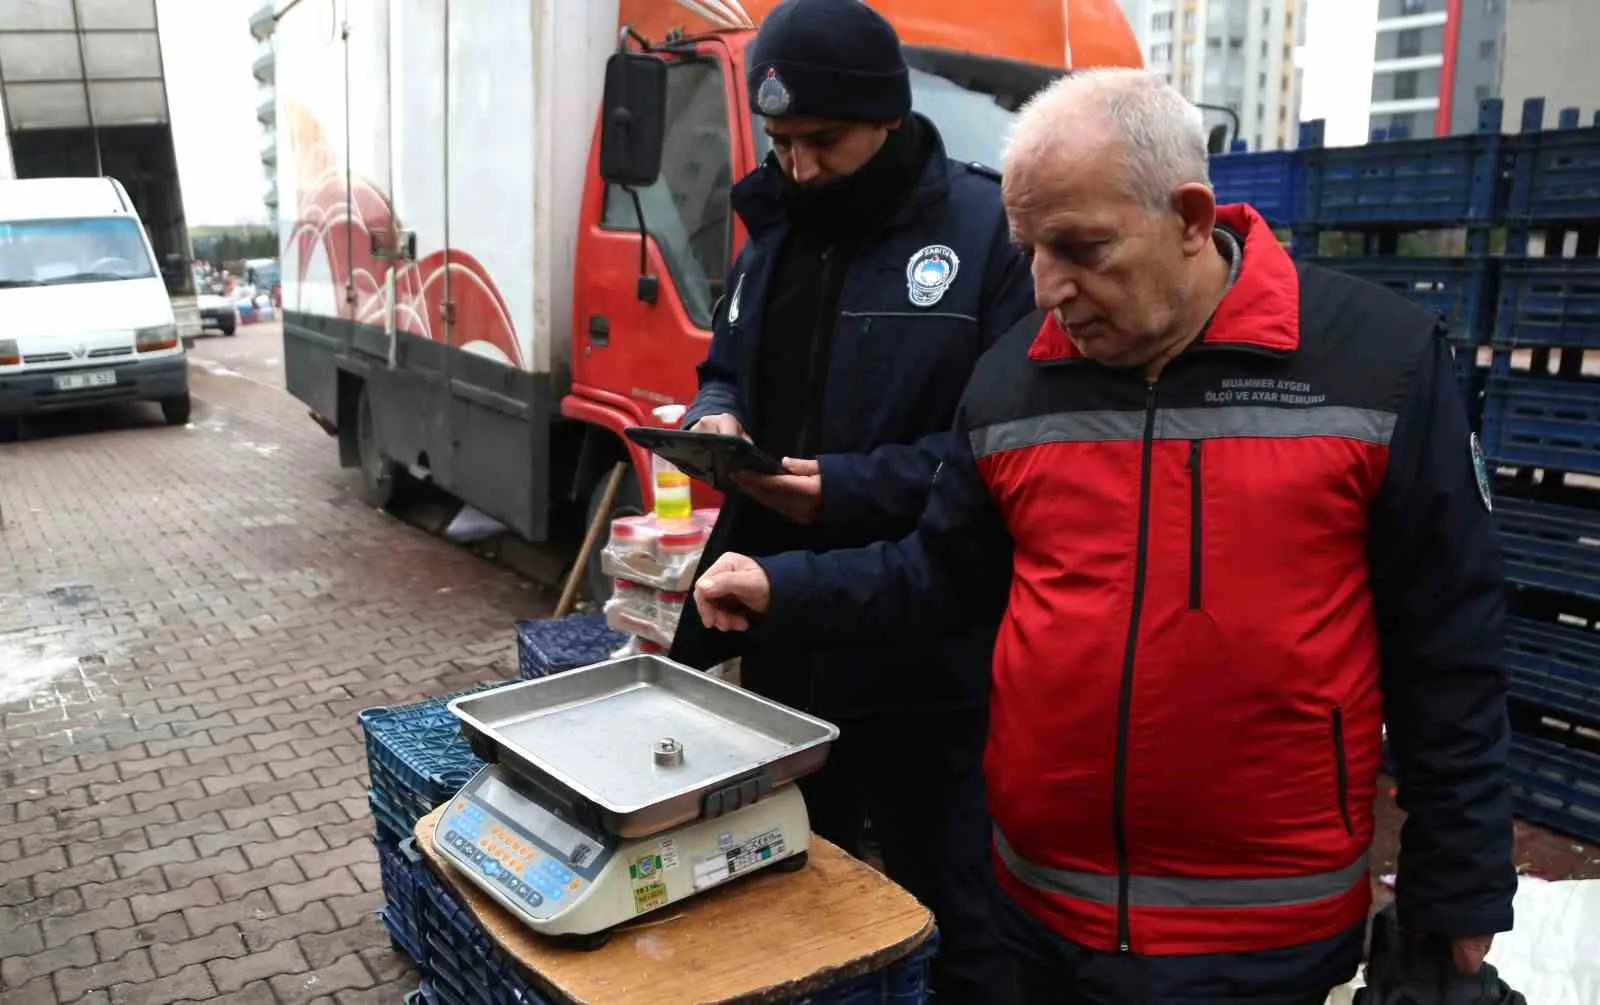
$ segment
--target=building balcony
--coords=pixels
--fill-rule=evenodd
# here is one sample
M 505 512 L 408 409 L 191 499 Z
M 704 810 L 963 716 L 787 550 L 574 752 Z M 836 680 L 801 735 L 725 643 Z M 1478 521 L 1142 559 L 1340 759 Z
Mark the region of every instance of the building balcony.
M 259 104 L 257 110 L 257 120 L 266 125 L 275 125 L 275 95 L 268 94 Z
M 275 54 L 270 50 L 256 57 L 253 64 L 253 73 L 257 81 L 266 84 L 274 83 L 275 61 Z
M 1438 109 L 1440 100 L 1438 95 L 1399 99 L 1374 101 L 1370 104 L 1369 115 L 1380 115 L 1404 114 L 1419 112 L 1432 112 Z
M 275 30 L 274 11 L 275 4 L 270 0 L 255 11 L 250 17 L 249 24 L 252 35 L 258 39 L 264 39 L 270 37 Z

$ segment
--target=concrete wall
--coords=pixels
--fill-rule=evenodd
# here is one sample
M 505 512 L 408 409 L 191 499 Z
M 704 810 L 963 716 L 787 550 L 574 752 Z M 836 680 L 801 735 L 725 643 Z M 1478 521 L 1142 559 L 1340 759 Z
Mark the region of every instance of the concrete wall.
M 1461 6 L 1456 59 L 1456 75 L 1451 97 L 1452 102 L 1450 134 L 1464 134 L 1476 131 L 1481 98 L 1498 96 L 1500 92 L 1505 23 L 1504 0 L 1489 5 L 1479 0 L 1466 0 Z
M 1600 59 L 1596 58 L 1595 45 L 1600 36 L 1600 0 L 1506 0 L 1506 22 L 1501 94 L 1505 101 L 1507 131 L 1516 131 L 1520 122 L 1522 102 L 1529 97 L 1546 97 L 1544 127 L 1554 127 L 1558 110 L 1569 105 L 1581 108 L 1586 124 L 1600 106 Z

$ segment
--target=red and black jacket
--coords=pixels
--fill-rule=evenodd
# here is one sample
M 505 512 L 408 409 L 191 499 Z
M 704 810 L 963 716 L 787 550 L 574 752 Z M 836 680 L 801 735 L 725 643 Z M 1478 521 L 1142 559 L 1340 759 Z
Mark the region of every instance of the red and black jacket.
M 1480 492 L 1466 412 L 1434 317 L 1389 292 L 1335 272 L 1294 264 L 1255 211 L 1235 205 L 1218 214 L 1244 247 L 1240 274 L 1202 335 L 1153 382 L 1082 358 L 1054 322 L 1041 314 L 1004 337 L 983 359 L 964 397 L 957 424 L 966 446 L 942 465 L 919 531 L 900 542 L 823 555 L 794 553 L 763 560 L 774 594 L 763 634 L 876 637 L 968 617 L 999 617 L 986 767 L 1001 886 L 1059 935 L 1093 948 L 1152 954 L 1243 952 L 1308 943 L 1361 923 L 1370 905 L 1367 865 L 1382 724 L 1388 719 L 1407 811 L 1398 895 L 1408 926 L 1450 936 L 1508 930 L 1514 889 L 1502 655 L 1503 577 L 1486 488 Z

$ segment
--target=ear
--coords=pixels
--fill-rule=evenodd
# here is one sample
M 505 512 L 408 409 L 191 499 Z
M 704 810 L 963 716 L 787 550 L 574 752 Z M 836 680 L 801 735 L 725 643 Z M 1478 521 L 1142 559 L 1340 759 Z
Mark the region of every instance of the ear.
M 1211 244 L 1216 220 L 1216 202 L 1214 193 L 1208 186 L 1196 183 L 1188 183 L 1179 187 L 1172 195 L 1172 208 L 1181 221 L 1182 231 L 1182 244 L 1185 254 L 1191 257 L 1198 254 Z
M 901 128 L 905 119 L 897 117 L 882 124 L 885 128 L 891 131 Z

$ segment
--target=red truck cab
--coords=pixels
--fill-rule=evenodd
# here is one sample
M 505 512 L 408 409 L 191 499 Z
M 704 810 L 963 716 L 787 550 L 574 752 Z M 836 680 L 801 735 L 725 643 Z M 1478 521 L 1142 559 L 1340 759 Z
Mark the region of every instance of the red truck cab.
M 705 357 L 711 336 L 711 317 L 733 258 L 747 235 L 728 202 L 731 185 L 760 164 L 770 150 L 758 118 L 750 113 L 744 81 L 746 53 L 755 36 L 751 22 L 713 21 L 652 0 L 622 0 L 620 38 L 647 41 L 634 56 L 664 60 L 665 126 L 656 181 L 636 189 L 648 233 L 642 266 L 639 228 L 631 194 L 601 177 L 603 126 L 615 96 L 608 96 L 592 148 L 578 240 L 571 353 L 572 383 L 560 406 L 564 416 L 618 435 L 626 426 L 657 424 L 650 411 L 661 404 L 692 402 L 698 387 L 693 364 Z M 950 0 L 887 0 L 874 4 L 897 26 L 912 67 L 914 106 L 938 124 L 952 157 L 996 166 L 1005 129 L 1023 99 L 1071 66 L 1142 64 L 1137 43 L 1115 0 L 1030 0 L 1012 5 L 998 22 L 983 8 Z M 649 456 L 629 444 L 636 477 L 619 512 L 650 505 Z M 715 493 L 697 481 L 696 505 L 716 505 Z M 774 2 L 747 3 L 752 23 Z

